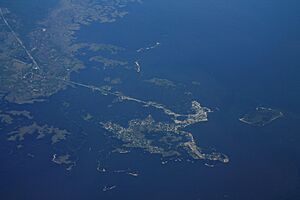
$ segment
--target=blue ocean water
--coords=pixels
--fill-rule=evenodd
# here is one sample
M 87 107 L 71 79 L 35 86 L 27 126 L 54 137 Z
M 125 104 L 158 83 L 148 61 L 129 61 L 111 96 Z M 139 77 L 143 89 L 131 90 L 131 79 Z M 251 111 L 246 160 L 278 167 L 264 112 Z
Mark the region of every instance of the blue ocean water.
M 70 174 L 60 167 L 49 161 L 53 152 L 49 144 L 42 143 L 29 145 L 39 155 L 49 155 L 48 157 L 38 156 L 34 159 L 29 159 L 21 153 L 12 158 L 4 156 L 1 169 L 0 194 L 8 199 L 174 199 L 298 199 L 300 182 L 299 137 L 299 123 L 300 81 L 299 77 L 300 27 L 300 2 L 291 0 L 287 2 L 276 0 L 245 1 L 229 0 L 198 1 L 194 0 L 178 1 L 153 0 L 129 6 L 129 15 L 115 23 L 107 24 L 93 24 L 88 27 L 83 27 L 78 34 L 78 41 L 109 43 L 124 47 L 126 51 L 117 58 L 132 61 L 139 60 L 143 70 L 139 76 L 127 70 L 96 72 L 92 65 L 80 73 L 73 75 L 72 79 L 80 82 L 96 84 L 102 81 L 107 75 L 120 76 L 127 81 L 119 87 L 127 94 L 147 99 L 154 99 L 179 110 L 183 107 L 178 100 L 160 95 L 151 90 L 142 90 L 145 86 L 142 80 L 154 77 L 166 78 L 185 85 L 193 94 L 192 98 L 199 100 L 203 105 L 216 109 L 209 116 L 209 121 L 189 128 L 201 146 L 214 148 L 230 156 L 230 164 L 216 163 L 214 168 L 207 168 L 202 161 L 193 163 L 184 162 L 161 165 L 160 158 L 136 150 L 124 156 L 113 155 L 104 163 L 113 169 L 129 168 L 138 170 L 142 174 L 138 178 L 121 175 L 102 175 L 96 170 L 98 153 L 88 151 L 90 147 L 97 149 L 111 145 L 116 141 L 108 142 L 103 129 L 85 124 L 73 126 L 80 117 L 80 110 L 90 110 L 101 119 L 114 119 L 126 124 L 126 114 L 140 111 L 135 105 L 110 110 L 105 107 L 114 98 L 101 96 L 84 89 L 69 89 L 51 97 L 49 101 L 33 106 L 27 106 L 41 122 L 51 123 L 75 131 L 82 128 L 87 134 L 81 137 L 88 140 L 76 153 L 78 160 L 77 165 Z M 238 118 L 258 106 L 265 106 L 282 110 L 286 116 L 264 127 L 253 127 L 239 122 Z M 59 117 L 65 115 L 65 110 L 57 111 L 58 104 L 64 101 L 70 102 L 72 108 L 63 120 Z M 137 49 L 153 44 L 158 41 L 162 44 L 158 47 L 141 55 L 136 53 Z M 106 193 L 102 193 L 102 187 L 108 184 L 118 185 L 116 189 Z M 192 80 L 200 83 L 199 87 L 191 85 Z

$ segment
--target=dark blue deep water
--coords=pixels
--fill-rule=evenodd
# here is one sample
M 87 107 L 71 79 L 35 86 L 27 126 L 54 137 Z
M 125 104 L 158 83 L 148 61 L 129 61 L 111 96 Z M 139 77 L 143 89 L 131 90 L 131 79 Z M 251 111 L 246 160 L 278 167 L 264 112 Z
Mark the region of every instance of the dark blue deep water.
M 70 88 L 53 96 L 46 102 L 19 107 L 29 109 L 42 122 L 55 124 L 81 134 L 81 129 L 88 134 L 78 137 L 86 139 L 84 145 L 75 140 L 76 148 L 80 146 L 80 151 L 76 151 L 78 160 L 77 165 L 70 173 L 51 162 L 53 151 L 50 144 L 45 141 L 35 144 L 35 140 L 28 141 L 30 149 L 10 156 L 9 152 L 1 151 L 0 182 L 0 199 L 159 199 L 186 199 L 217 200 L 221 199 L 244 200 L 277 200 L 300 199 L 300 121 L 300 1 L 262 0 L 243 1 L 239 0 L 188 0 L 182 1 L 146 0 L 141 4 L 131 4 L 127 9 L 130 14 L 114 23 L 102 24 L 94 23 L 90 26 L 83 26 L 77 35 L 77 40 L 84 42 L 97 42 L 117 45 L 126 49 L 117 57 L 132 62 L 138 59 L 143 69 L 140 75 L 132 75 L 132 71 L 119 69 L 113 72 L 111 70 L 95 72 L 94 64 L 90 62 L 85 70 L 72 76 L 73 80 L 91 84 L 100 84 L 105 76 L 117 76 L 126 81 L 119 88 L 125 93 L 136 97 L 158 101 L 178 110 L 182 109 L 181 99 L 173 98 L 155 91 L 142 89 L 147 85 L 142 81 L 154 77 L 166 78 L 178 83 L 185 84 L 184 88 L 193 93 L 192 99 L 197 99 L 205 106 L 215 109 L 209 116 L 209 122 L 196 124 L 189 128 L 201 146 L 215 148 L 231 157 L 228 164 L 216 163 L 214 168 L 206 167 L 202 161 L 191 162 L 181 162 L 162 165 L 160 158 L 137 150 L 125 155 L 114 155 L 105 161 L 107 166 L 116 169 L 124 168 L 137 169 L 141 175 L 136 177 L 115 174 L 111 175 L 102 175 L 96 170 L 98 153 L 89 151 L 90 147 L 98 149 L 111 145 L 117 141 L 107 141 L 104 131 L 97 126 L 90 126 L 86 124 L 76 124 L 80 117 L 80 110 L 90 110 L 101 119 L 118 120 L 125 125 L 128 121 L 126 113 L 136 113 L 142 109 L 133 104 L 111 110 L 106 107 L 113 99 L 96 94 L 84 89 Z M 264 127 L 254 127 L 241 123 L 238 119 L 245 113 L 259 106 L 264 106 L 279 109 L 285 116 Z M 162 45 L 144 54 L 137 54 L 135 50 L 154 44 L 159 41 Z M 62 110 L 57 110 L 57 105 L 66 100 L 72 104 L 72 110 L 67 114 Z M 104 194 L 100 189 L 106 184 L 116 184 L 118 188 Z M 37 152 L 34 159 L 26 158 L 27 153 L 33 151 Z M 191 85 L 192 80 L 199 82 L 200 86 Z M 180 91 L 174 91 L 174 95 L 180 96 Z M 1 141 L 6 140 L 2 133 Z M 26 17 L 31 18 L 20 11 Z

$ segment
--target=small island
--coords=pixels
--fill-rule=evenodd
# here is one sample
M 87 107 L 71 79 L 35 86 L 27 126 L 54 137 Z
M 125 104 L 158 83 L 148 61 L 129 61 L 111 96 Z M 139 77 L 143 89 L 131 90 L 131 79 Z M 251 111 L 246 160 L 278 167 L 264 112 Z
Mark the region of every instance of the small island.
M 275 120 L 284 116 L 282 112 L 274 109 L 262 107 L 257 107 L 255 110 L 246 114 L 241 118 L 239 119 L 241 122 L 255 126 L 263 127 L 264 126 L 268 124 L 269 124 Z

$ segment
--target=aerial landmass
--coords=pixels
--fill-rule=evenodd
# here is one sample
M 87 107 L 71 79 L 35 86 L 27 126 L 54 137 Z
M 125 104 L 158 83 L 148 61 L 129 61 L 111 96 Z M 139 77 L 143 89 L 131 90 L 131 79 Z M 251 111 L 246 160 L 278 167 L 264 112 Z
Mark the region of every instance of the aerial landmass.
M 128 14 L 125 8 L 127 4 L 140 1 L 130 0 L 110 1 L 98 3 L 90 0 L 59 0 L 59 5 L 49 12 L 46 17 L 36 22 L 35 26 L 25 35 L 19 32 L 22 20 L 18 18 L 6 8 L 0 8 L 0 21 L 2 28 L 0 32 L 0 57 L 3 66 L 0 70 L 0 93 L 3 101 L 19 105 L 30 104 L 47 101 L 49 97 L 69 88 L 86 90 L 106 97 L 115 98 L 120 103 L 131 102 L 142 108 L 148 108 L 148 116 L 144 118 L 135 117 L 127 121 L 127 126 L 122 125 L 118 121 L 106 120 L 89 112 L 80 113 L 80 121 L 98 126 L 100 130 L 105 131 L 108 138 L 116 139 L 120 142 L 110 151 L 122 154 L 129 153 L 135 149 L 160 156 L 165 159 L 170 158 L 177 160 L 187 159 L 217 161 L 224 163 L 229 163 L 229 157 L 221 152 L 203 150 L 195 139 L 192 133 L 186 130 L 188 126 L 208 121 L 208 114 L 212 111 L 208 108 L 203 106 L 196 100 L 190 102 L 192 108 L 184 113 L 180 113 L 159 102 L 125 94 L 122 90 L 116 89 L 117 85 L 122 85 L 122 78 L 106 76 L 102 85 L 98 85 L 72 80 L 71 73 L 81 72 L 88 65 L 79 57 L 83 55 L 88 56 L 91 51 L 93 55 L 89 56 L 87 60 L 94 65 L 100 66 L 98 70 L 113 70 L 117 67 L 121 67 L 127 70 L 131 70 L 138 76 L 142 69 L 139 57 L 133 60 L 126 60 L 115 58 L 119 53 L 127 50 L 114 44 L 78 42 L 75 35 L 83 26 L 87 26 L 94 22 L 101 23 L 112 23 Z M 69 140 L 79 141 L 77 146 L 81 146 L 84 142 L 82 138 L 78 139 L 76 135 L 66 128 L 39 122 L 32 113 L 26 110 L 16 110 L 2 109 L 0 113 L 0 123 L 6 128 L 8 141 L 14 143 L 21 148 L 27 138 L 35 138 L 39 140 L 48 138 L 55 149 L 52 159 L 54 163 L 66 166 L 70 171 L 76 163 L 69 153 L 57 153 L 58 148 Z M 178 84 L 167 79 L 154 77 L 146 80 L 141 80 L 141 82 L 176 91 Z M 134 51 L 135 54 L 145 53 L 159 47 L 161 43 L 157 42 Z M 136 171 L 128 170 L 114 170 L 114 173 L 124 173 L 133 177 L 140 176 Z M 156 119 L 151 110 L 161 112 L 167 120 Z M 69 102 L 63 101 L 61 109 L 68 110 L 72 107 Z M 115 186 L 103 187 L 103 191 L 113 190 Z M 183 93 L 192 96 L 188 90 Z M 80 122 L 71 122 L 79 126 Z M 71 152 L 77 152 L 72 148 Z M 167 163 L 166 159 L 163 163 Z
M 257 107 L 255 110 L 246 114 L 241 118 L 239 119 L 240 121 L 254 126 L 258 126 L 262 127 L 268 124 L 269 124 L 275 120 L 280 118 L 284 116 L 282 112 L 274 109 L 262 107 Z

